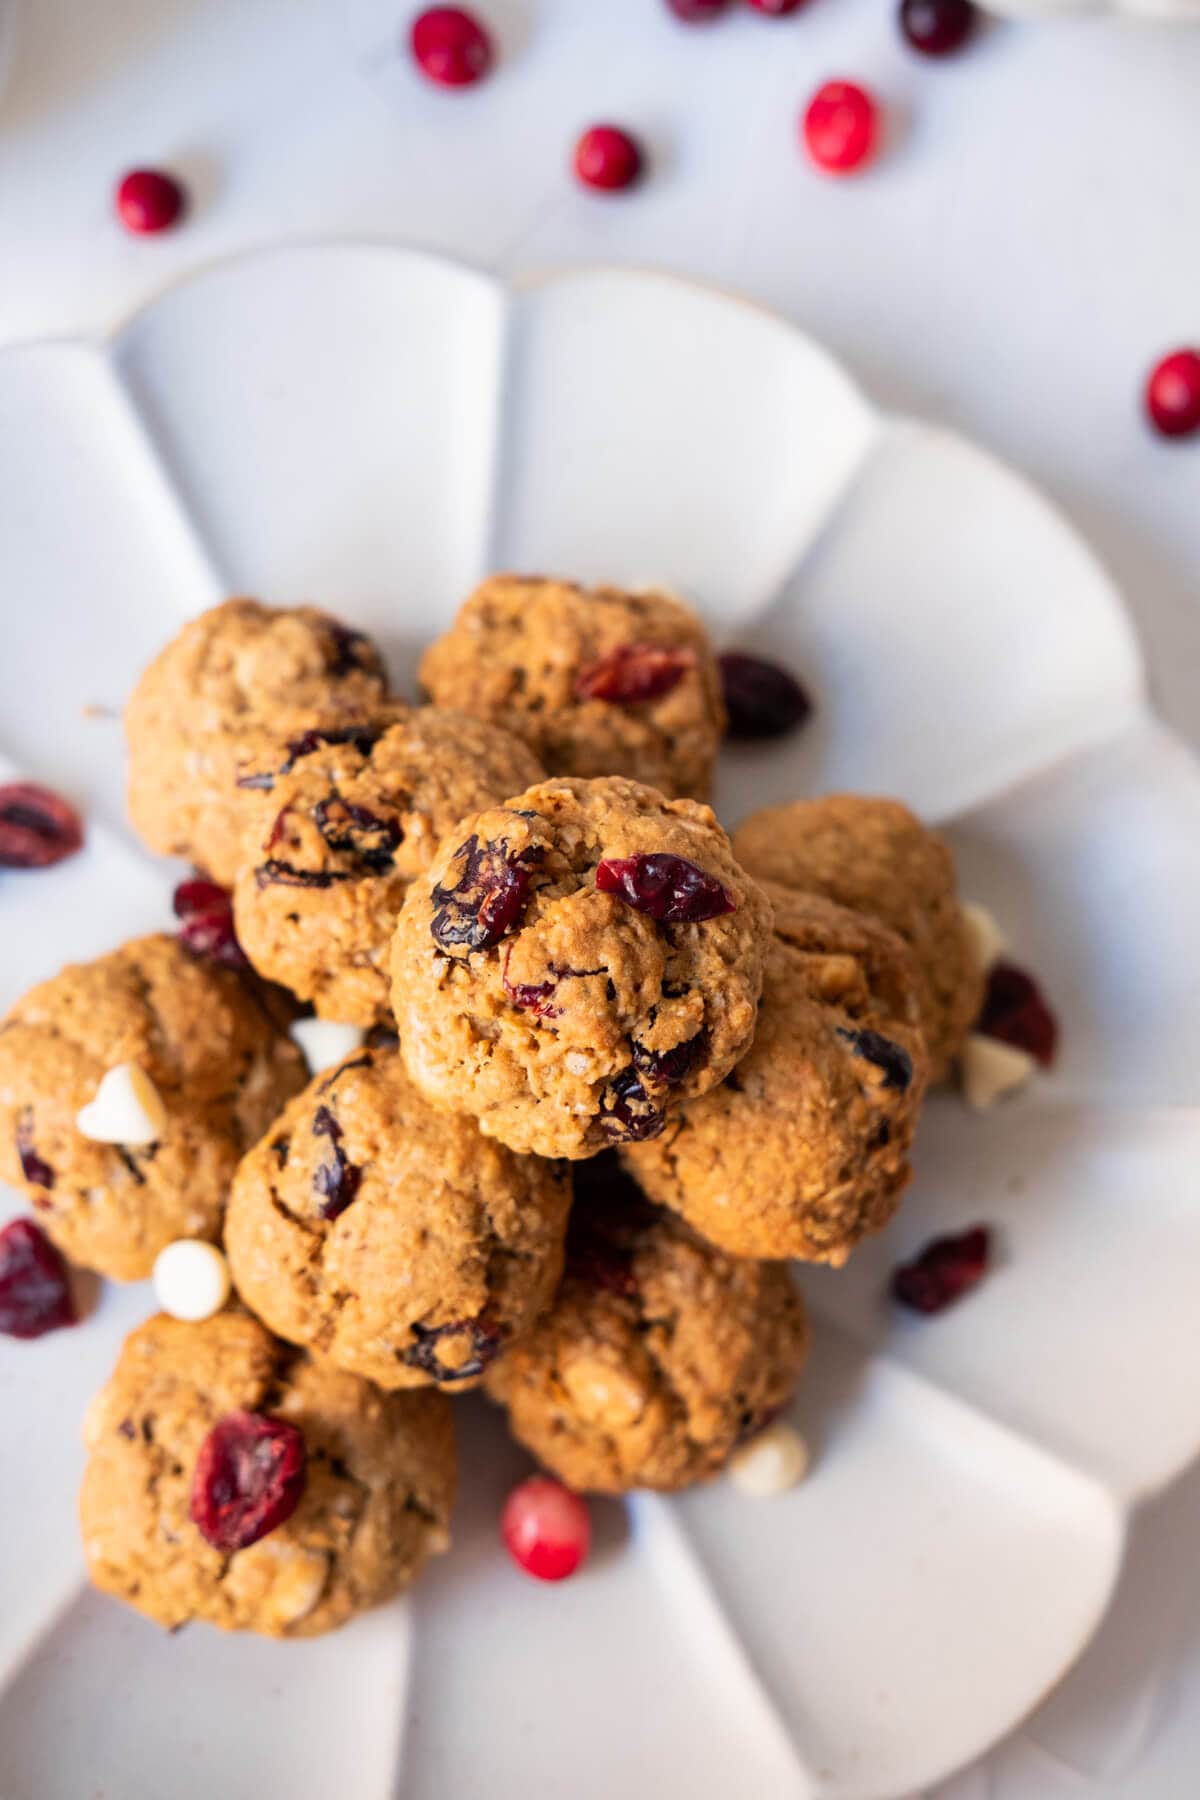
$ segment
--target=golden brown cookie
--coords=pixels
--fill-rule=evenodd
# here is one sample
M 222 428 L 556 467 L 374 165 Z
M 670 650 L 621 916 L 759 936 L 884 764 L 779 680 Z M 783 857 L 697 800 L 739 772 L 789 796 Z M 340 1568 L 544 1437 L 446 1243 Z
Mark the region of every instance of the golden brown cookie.
M 533 1330 L 493 1365 L 484 1383 L 490 1396 L 506 1407 L 512 1432 L 546 1468 L 576 1490 L 616 1493 L 639 1487 L 679 1489 L 714 1476 L 742 1440 L 751 1436 L 789 1400 L 803 1366 L 809 1335 L 802 1303 L 783 1264 L 732 1259 L 698 1238 L 675 1216 L 650 1207 L 606 1169 L 601 1184 L 590 1178 L 573 1212 L 566 1273 L 554 1305 Z
M 519 1157 L 483 1137 L 473 1120 L 433 1110 L 412 1086 L 395 1051 L 361 1051 L 309 1085 L 241 1164 L 234 1182 L 225 1231 L 231 1271 L 241 1297 L 274 1331 L 389 1389 L 437 1383 L 456 1390 L 473 1386 L 490 1360 L 549 1304 L 560 1274 L 571 1187 L 563 1165 Z
M 317 1636 L 401 1592 L 416 1577 L 429 1554 L 446 1549 L 457 1472 L 449 1404 L 437 1393 L 393 1395 L 280 1344 L 255 1320 L 234 1309 L 195 1324 L 154 1316 L 128 1337 L 111 1379 L 89 1407 L 84 1430 L 89 1456 L 79 1501 L 83 1543 L 92 1582 L 170 1629 L 194 1620 L 279 1637 Z M 214 1466 L 214 1445 L 225 1451 L 227 1467 Z M 284 1470 L 273 1459 L 282 1451 L 291 1459 Z
M 187 858 L 227 887 L 234 882 L 242 814 L 236 781 L 241 744 L 247 736 L 264 730 L 284 738 L 317 722 L 342 723 L 381 701 L 386 691 L 386 676 L 377 649 L 368 638 L 313 607 L 274 609 L 249 599 L 231 599 L 189 622 L 144 671 L 128 703 L 124 719 L 129 751 L 128 804 L 134 827 L 153 851 Z
M 762 810 L 744 821 L 733 837 L 735 855 L 756 878 L 815 893 L 880 920 L 909 944 L 915 959 L 919 1003 L 933 1081 L 942 1079 L 979 1013 L 984 991 L 959 904 L 952 855 L 946 842 L 897 801 L 852 795 L 833 795 Z
M 872 919 L 815 896 L 766 885 L 776 909 L 775 940 L 767 960 L 758 1026 L 752 1048 L 720 1088 L 684 1105 L 660 1139 L 623 1149 L 627 1167 L 649 1196 L 682 1215 L 695 1230 L 734 1255 L 843 1263 L 856 1242 L 889 1221 L 911 1176 L 908 1156 L 927 1081 L 927 1060 L 919 1019 L 912 955 L 902 940 Z
M 316 729 L 246 755 L 239 780 L 249 805 L 240 872 L 235 887 L 235 921 L 242 948 L 259 973 L 313 1003 L 318 1016 L 366 1026 L 392 1018 L 388 996 L 388 950 L 407 883 L 429 866 L 439 841 L 463 817 L 493 805 L 541 779 L 540 766 L 525 744 L 501 728 L 463 714 L 433 708 L 411 709 L 394 705 L 359 724 L 329 731 Z
M 587 590 L 565 581 L 500 574 L 485 582 L 463 605 L 453 627 L 427 649 L 420 666 L 420 680 L 434 702 L 486 717 L 524 737 L 551 774 L 584 777 L 622 775 L 655 787 L 669 796 L 709 797 L 714 759 L 726 723 L 719 676 L 707 635 L 697 616 L 679 600 L 660 592 L 629 593 L 608 587 Z
M 229 1184 L 240 1156 L 306 1081 L 303 1057 L 265 1010 L 252 985 L 232 971 L 195 956 L 169 935 L 139 938 L 89 964 L 71 965 L 18 1000 L 0 1028 L 0 1178 L 24 1188 L 49 1235 L 75 1262 L 123 1281 L 147 1277 L 159 1250 L 178 1236 L 219 1240 Z M 166 1125 L 157 1141 L 137 1145 L 92 1141 L 77 1128 L 76 1115 L 94 1100 L 106 1072 L 130 1063 L 148 1075 L 166 1111 Z
M 667 802 L 656 791 L 620 778 L 548 781 L 466 822 L 442 844 L 430 871 L 410 885 L 392 947 L 393 1000 L 409 1074 L 432 1102 L 478 1117 L 482 1130 L 518 1151 L 580 1159 L 608 1145 L 660 1132 L 672 1108 L 721 1081 L 750 1044 L 770 927 L 770 905 L 730 856 L 728 840 L 708 808 L 687 800 Z

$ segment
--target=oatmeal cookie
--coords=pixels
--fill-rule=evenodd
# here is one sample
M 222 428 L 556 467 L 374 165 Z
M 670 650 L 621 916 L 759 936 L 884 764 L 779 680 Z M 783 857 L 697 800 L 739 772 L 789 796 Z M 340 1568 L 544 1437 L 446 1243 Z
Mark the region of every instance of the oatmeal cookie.
M 623 1150 L 628 1169 L 651 1198 L 677 1211 L 696 1230 L 733 1255 L 844 1263 L 855 1243 L 889 1221 L 911 1176 L 908 1156 L 927 1080 L 927 1059 L 920 1027 L 912 955 L 902 940 L 872 919 L 821 898 L 766 885 L 775 909 L 775 940 L 768 956 L 755 1043 L 721 1087 L 682 1106 L 662 1138 Z
M 84 1429 L 88 1458 L 80 1499 L 81 1536 L 94 1585 L 171 1629 L 195 1620 L 276 1637 L 307 1637 L 328 1631 L 407 1588 L 431 1553 L 445 1550 L 457 1474 L 449 1404 L 437 1393 L 387 1395 L 358 1377 L 311 1360 L 274 1340 L 255 1319 L 232 1309 L 198 1324 L 154 1316 L 127 1339 L 111 1379 L 89 1407 Z M 214 1442 L 226 1452 L 226 1471 L 214 1467 Z M 282 1453 L 291 1458 L 285 1472 L 277 1467 Z
M 240 746 L 247 735 L 265 730 L 284 737 L 315 722 L 342 723 L 382 700 L 387 680 L 377 649 L 368 638 L 313 607 L 274 609 L 249 599 L 231 599 L 189 622 L 144 671 L 128 703 L 124 720 L 129 749 L 128 806 L 135 829 L 153 851 L 187 858 L 224 886 L 233 886 L 242 816 L 237 779 Z
M 473 1385 L 492 1358 L 547 1306 L 559 1279 L 571 1186 L 564 1166 L 518 1156 L 484 1138 L 472 1119 L 432 1110 L 409 1081 L 395 1052 L 367 1049 L 310 1084 L 242 1163 L 233 1184 L 225 1240 L 235 1284 L 245 1303 L 280 1335 L 390 1389 L 438 1383 L 456 1391 Z
M 815 893 L 879 920 L 910 944 L 915 960 L 921 1018 L 934 1082 L 943 1078 L 980 1010 L 984 990 L 957 894 L 953 857 L 946 842 L 897 801 L 852 795 L 834 795 L 766 809 L 745 820 L 733 837 L 735 855 L 756 878 Z
M 0 1028 L 0 1178 L 25 1189 L 44 1228 L 69 1258 L 121 1281 L 148 1277 L 159 1249 L 180 1236 L 219 1241 L 229 1184 L 238 1160 L 307 1079 L 302 1056 L 264 1008 L 251 985 L 229 970 L 195 956 L 171 936 L 139 938 L 91 963 L 70 966 L 17 1001 Z M 137 1145 L 94 1141 L 77 1128 L 77 1113 L 92 1102 L 108 1070 L 132 1064 L 152 1081 L 167 1118 L 157 1141 Z
M 587 590 L 563 581 L 499 574 L 486 582 L 464 603 L 452 628 L 427 649 L 420 667 L 421 683 L 435 702 L 487 717 L 523 736 L 552 775 L 588 777 L 620 774 L 655 787 L 668 796 L 709 797 L 714 758 L 726 724 L 719 675 L 707 634 L 696 615 L 679 600 L 660 592 L 629 593 L 608 587 Z
M 411 885 L 397 926 L 392 955 L 393 1000 L 409 1074 L 432 1102 L 478 1117 L 482 1130 L 519 1152 L 581 1159 L 608 1144 L 653 1136 L 674 1107 L 719 1083 L 750 1045 L 770 928 L 770 906 L 730 856 L 728 840 L 708 808 L 687 800 L 667 802 L 655 791 L 620 778 L 548 781 L 464 823 L 440 847 L 431 869 Z
M 590 1179 L 573 1212 L 566 1273 L 554 1305 L 533 1330 L 493 1365 L 484 1383 L 490 1396 L 506 1408 L 513 1433 L 543 1465 L 574 1490 L 619 1493 L 634 1488 L 680 1489 L 715 1476 L 740 1442 L 754 1435 L 792 1395 L 807 1353 L 809 1336 L 803 1306 L 784 1264 L 733 1259 L 698 1238 L 674 1215 L 649 1206 L 606 1170 L 602 1189 Z
M 387 958 L 395 920 L 408 883 L 429 866 L 439 840 L 464 816 L 483 810 L 541 779 L 540 766 L 526 745 L 496 725 L 456 712 L 391 706 L 360 723 L 330 730 L 312 729 L 244 756 L 239 784 L 249 801 L 241 869 L 234 890 L 236 928 L 243 950 L 260 974 L 287 987 L 324 1017 L 367 1027 L 389 1017 Z

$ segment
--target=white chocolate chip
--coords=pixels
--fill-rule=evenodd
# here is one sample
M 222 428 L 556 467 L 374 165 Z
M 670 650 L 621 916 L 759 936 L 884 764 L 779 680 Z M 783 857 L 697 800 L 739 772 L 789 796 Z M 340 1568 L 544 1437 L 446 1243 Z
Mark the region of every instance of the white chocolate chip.
M 960 1067 L 962 1090 L 968 1105 L 977 1110 L 987 1110 L 1000 1098 L 1024 1085 L 1037 1070 L 1037 1060 L 1026 1051 L 982 1034 L 975 1033 L 968 1037 L 962 1053 Z
M 167 1110 L 151 1078 L 136 1063 L 123 1063 L 108 1070 L 102 1078 L 94 1098 L 76 1114 L 76 1125 L 81 1134 L 93 1141 L 136 1146 L 149 1145 L 161 1139 L 167 1123 Z
M 961 905 L 962 918 L 973 962 L 980 973 L 986 975 L 1010 946 L 993 914 L 983 904 L 967 901 Z
M 590 1072 L 592 1065 L 592 1058 L 584 1052 L 572 1051 L 567 1053 L 564 1059 L 567 1070 L 572 1074 L 578 1076 L 584 1076 Z
M 318 1075 L 361 1047 L 365 1040 L 365 1030 L 359 1026 L 316 1018 L 296 1020 L 290 1027 L 290 1035 L 305 1057 L 311 1075 Z
M 330 1566 L 328 1557 L 320 1552 L 307 1551 L 287 1556 L 271 1586 L 267 1602 L 272 1622 L 282 1628 L 297 1623 L 311 1613 L 322 1596 L 328 1581 Z
M 742 1493 L 760 1498 L 777 1496 L 799 1483 L 807 1473 L 810 1458 L 806 1442 L 793 1427 L 782 1421 L 777 1421 L 735 1452 L 726 1465 L 730 1479 Z
M 158 1255 L 153 1266 L 153 1283 L 158 1304 L 163 1311 L 175 1319 L 194 1322 L 209 1318 L 222 1308 L 230 1293 L 231 1283 L 227 1262 L 220 1249 L 210 1243 L 195 1239 L 180 1239 L 168 1244 Z

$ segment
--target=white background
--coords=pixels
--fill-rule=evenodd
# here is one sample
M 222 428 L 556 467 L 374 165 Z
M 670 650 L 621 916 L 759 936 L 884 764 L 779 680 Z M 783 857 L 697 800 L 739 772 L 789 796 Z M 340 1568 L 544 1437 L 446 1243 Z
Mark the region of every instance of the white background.
M 485 87 L 452 95 L 423 86 L 395 51 L 405 0 L 0 0 L 0 342 L 107 329 L 169 279 L 233 249 L 300 236 L 380 236 L 429 245 L 506 275 L 593 260 L 655 265 L 714 281 L 776 307 L 825 341 L 885 406 L 932 416 L 971 435 L 1031 474 L 1090 538 L 1122 586 L 1145 640 L 1159 709 L 1195 745 L 1200 744 L 1200 446 L 1163 445 L 1144 428 L 1138 403 L 1145 370 L 1161 351 L 1200 338 L 1200 31 L 1094 21 L 992 25 L 961 57 L 925 63 L 898 40 L 889 0 L 817 0 L 786 21 L 735 12 L 715 28 L 681 28 L 658 0 L 476 0 L 502 44 L 501 66 Z M 1057 1800 L 1083 1794 L 1174 1800 L 1196 1793 L 1200 1760 L 1200 1477 L 1193 1477 L 1146 1515 L 1112 1619 L 1080 1671 L 1012 1743 L 942 1792 L 956 1800 Z M 888 150 L 868 175 L 836 184 L 809 170 L 796 145 L 795 118 L 811 89 L 833 74 L 865 79 L 889 104 Z M 599 117 L 629 123 L 652 147 L 652 177 L 638 193 L 600 198 L 574 189 L 565 170 L 574 134 Z M 121 169 L 145 161 L 175 168 L 196 196 L 187 225 L 161 240 L 129 240 L 111 222 L 110 190 Z

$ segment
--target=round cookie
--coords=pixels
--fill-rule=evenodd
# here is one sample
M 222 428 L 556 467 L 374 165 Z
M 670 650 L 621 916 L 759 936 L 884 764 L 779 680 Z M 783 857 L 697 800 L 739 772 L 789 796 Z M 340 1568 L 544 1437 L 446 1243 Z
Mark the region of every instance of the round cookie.
M 432 1102 L 477 1117 L 483 1131 L 520 1152 L 581 1159 L 610 1144 L 647 1137 L 661 1131 L 672 1108 L 721 1081 L 750 1044 L 770 928 L 770 906 L 731 858 L 728 840 L 708 808 L 687 800 L 667 802 L 656 791 L 620 778 L 549 781 L 461 825 L 440 847 L 431 869 L 411 885 L 397 926 L 392 955 L 393 1000 L 409 1074 Z
M 497 726 L 459 712 L 393 706 L 356 725 L 331 731 L 313 730 L 244 758 L 240 784 L 249 801 L 241 867 L 233 894 L 239 943 L 258 972 L 313 1004 L 318 1016 L 365 1026 L 390 1018 L 387 961 L 395 920 L 408 883 L 429 866 L 439 840 L 463 817 L 503 800 L 540 779 L 542 771 L 528 746 Z
M 420 665 L 420 680 L 434 702 L 487 717 L 523 736 L 552 775 L 586 777 L 622 774 L 673 796 L 709 797 L 714 759 L 726 724 L 718 670 L 705 630 L 693 611 L 667 593 L 629 593 L 608 587 L 587 590 L 567 582 L 501 574 L 485 582 L 463 605 L 452 628 L 427 649 Z
M 959 903 L 952 855 L 946 842 L 897 801 L 852 795 L 833 795 L 766 809 L 747 818 L 734 835 L 734 852 L 756 878 L 815 893 L 879 920 L 908 943 L 914 955 L 919 1006 L 933 1082 L 943 1078 L 981 1010 L 983 986 Z
M 673 1215 L 650 1207 L 606 1173 L 603 1192 L 581 1194 L 572 1217 L 566 1273 L 553 1307 L 487 1374 L 487 1393 L 507 1409 L 512 1433 L 548 1469 L 575 1490 L 618 1493 L 637 1487 L 677 1490 L 715 1476 L 740 1442 L 756 1433 L 790 1398 L 806 1357 L 809 1337 L 803 1306 L 784 1264 L 733 1259 L 698 1238 Z
M 457 1472 L 449 1404 L 438 1393 L 388 1395 L 349 1373 L 315 1362 L 276 1341 L 257 1321 L 238 1311 L 226 1311 L 198 1324 L 154 1316 L 127 1338 L 110 1381 L 89 1406 L 84 1432 L 89 1455 L 80 1497 L 80 1521 L 88 1568 L 94 1584 L 172 1630 L 193 1620 L 278 1637 L 309 1637 L 334 1629 L 356 1614 L 401 1592 L 416 1577 L 429 1554 L 446 1549 Z M 286 1422 L 303 1434 L 303 1488 L 293 1513 L 256 1541 L 233 1551 L 215 1548 L 192 1520 L 193 1491 L 201 1448 L 217 1422 L 244 1412 Z
M 517 1156 L 484 1138 L 471 1119 L 432 1110 L 409 1081 L 395 1052 L 366 1050 L 349 1058 L 295 1099 L 236 1172 L 226 1227 L 226 1249 L 241 1298 L 277 1333 L 388 1389 L 438 1383 L 455 1391 L 475 1385 L 484 1367 L 548 1305 L 560 1275 L 571 1188 L 563 1166 Z
M 178 1237 L 220 1238 L 229 1184 L 239 1159 L 307 1079 L 302 1055 L 266 1012 L 251 986 L 234 972 L 193 955 L 172 936 L 139 938 L 89 964 L 71 965 L 18 1000 L 0 1027 L 0 1178 L 25 1189 L 45 1229 L 71 1260 L 122 1281 L 149 1276 L 158 1251 Z M 157 1141 L 139 1146 L 93 1141 L 78 1129 L 75 1115 L 93 1099 L 108 1070 L 131 1063 L 148 1075 L 166 1110 L 166 1125 Z
M 336 724 L 381 701 L 387 681 L 378 651 L 369 639 L 313 607 L 274 609 L 249 599 L 232 599 L 194 618 L 155 658 L 140 677 L 124 713 L 129 753 L 128 806 L 135 829 L 153 851 L 187 858 L 226 887 L 234 883 L 242 815 L 236 782 L 240 749 L 246 735 L 266 730 L 282 738 L 321 719 Z
M 901 939 L 871 919 L 821 898 L 767 885 L 776 910 L 775 940 L 767 960 L 757 1031 L 752 1048 L 720 1088 L 684 1105 L 662 1138 L 623 1150 L 628 1169 L 649 1196 L 679 1213 L 698 1232 L 733 1255 L 844 1263 L 855 1243 L 889 1221 L 911 1176 L 908 1156 L 929 1072 L 919 1017 L 911 953 Z

